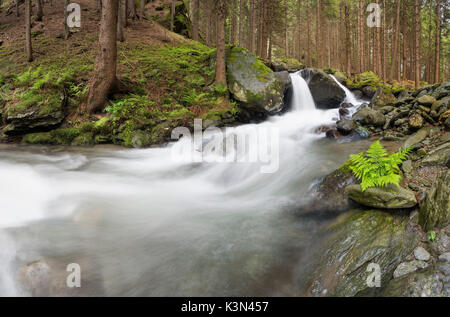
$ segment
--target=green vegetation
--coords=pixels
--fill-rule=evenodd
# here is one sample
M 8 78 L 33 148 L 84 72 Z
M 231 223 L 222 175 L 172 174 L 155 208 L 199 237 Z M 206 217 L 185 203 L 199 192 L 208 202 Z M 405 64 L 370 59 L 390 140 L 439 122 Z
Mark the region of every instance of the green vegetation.
M 430 242 L 434 242 L 436 240 L 436 236 L 437 236 L 435 231 L 431 231 L 429 232 L 428 233 L 428 239 Z
M 351 163 L 350 168 L 355 176 L 362 181 L 361 186 L 362 192 L 373 187 L 385 187 L 391 184 L 399 186 L 401 179 L 399 166 L 409 155 L 412 150 L 412 148 L 405 149 L 391 155 L 388 155 L 388 153 L 379 141 L 374 142 L 366 153 L 362 153 L 350 156 Z

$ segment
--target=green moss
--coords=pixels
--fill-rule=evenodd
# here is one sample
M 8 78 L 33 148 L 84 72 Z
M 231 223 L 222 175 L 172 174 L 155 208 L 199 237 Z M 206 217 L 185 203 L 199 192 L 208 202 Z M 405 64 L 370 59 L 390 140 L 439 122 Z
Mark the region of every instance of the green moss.
M 90 132 L 86 132 L 78 136 L 74 139 L 73 140 L 71 144 L 77 146 L 89 146 L 94 144 L 95 142 L 94 137 L 94 133 Z
M 25 135 L 22 140 L 22 143 L 27 144 L 36 144 L 59 145 L 70 145 L 74 139 L 78 137 L 80 133 L 79 129 L 73 128 L 68 128 L 64 129 L 59 129 L 48 132 L 34 133 Z

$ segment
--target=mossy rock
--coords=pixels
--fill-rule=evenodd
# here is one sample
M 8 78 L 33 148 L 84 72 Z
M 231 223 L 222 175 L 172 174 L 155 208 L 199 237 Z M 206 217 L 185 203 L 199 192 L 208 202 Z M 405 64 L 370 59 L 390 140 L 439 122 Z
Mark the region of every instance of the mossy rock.
M 66 99 L 64 93 L 60 94 L 56 91 L 52 91 L 50 92 L 32 92 L 24 94 L 27 98 L 14 104 L 11 102 L 6 105 L 4 111 L 8 128 L 5 132 L 9 135 L 22 134 L 33 131 L 40 130 L 48 130 L 61 124 L 65 117 L 64 110 L 66 103 Z
M 253 54 L 246 50 L 238 47 L 233 47 L 227 51 L 227 67 L 228 87 L 235 100 L 239 101 L 241 105 L 250 110 L 257 112 L 268 114 L 274 114 L 283 110 L 284 106 L 284 93 L 289 87 L 291 83 L 287 76 L 281 76 L 275 73 Z
M 70 145 L 75 138 L 79 137 L 81 133 L 79 129 L 75 128 L 69 128 L 65 129 L 59 129 L 48 132 L 34 133 L 29 134 L 25 135 L 22 139 L 22 144 L 31 144 L 54 145 Z

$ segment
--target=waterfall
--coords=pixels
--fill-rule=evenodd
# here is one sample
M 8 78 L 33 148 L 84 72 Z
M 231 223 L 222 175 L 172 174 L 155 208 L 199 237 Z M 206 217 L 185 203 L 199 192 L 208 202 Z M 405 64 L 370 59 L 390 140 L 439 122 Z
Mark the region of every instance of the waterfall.
M 310 111 L 316 109 L 314 100 L 310 91 L 307 83 L 304 78 L 300 74 L 300 72 L 290 74 L 292 82 L 293 88 L 292 109 L 295 111 Z
M 334 75 L 330 75 L 339 86 L 345 91 L 346 97 L 345 101 L 344 102 L 353 104 L 354 106 L 359 105 L 363 102 L 362 101 L 357 99 L 354 95 L 348 88 L 343 85 L 336 79 Z

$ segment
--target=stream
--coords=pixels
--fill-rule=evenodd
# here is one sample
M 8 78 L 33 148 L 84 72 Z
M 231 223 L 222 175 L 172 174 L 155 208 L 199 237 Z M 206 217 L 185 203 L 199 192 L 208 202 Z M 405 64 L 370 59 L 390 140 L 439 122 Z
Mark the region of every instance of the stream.
M 88 296 L 297 296 L 303 294 L 302 283 L 308 268 L 308 258 L 321 238 L 320 229 L 334 217 L 323 215 L 311 215 L 305 207 L 311 187 L 317 179 L 332 171 L 346 161 L 350 153 L 356 153 L 368 148 L 368 140 L 339 144 L 314 131 L 319 127 L 332 124 L 339 117 L 338 109 L 324 111 L 316 109 L 306 81 L 298 74 L 291 74 L 294 90 L 291 111 L 258 124 L 251 124 L 227 129 L 226 135 L 240 135 L 251 129 L 276 128 L 279 135 L 279 169 L 273 173 L 261 173 L 261 163 L 228 163 L 173 161 L 173 149 L 187 139 L 159 148 L 134 150 L 107 146 L 81 148 L 5 145 L 0 146 L 0 284 L 0 296 L 37 295 L 21 287 L 19 275 L 24 266 L 37 260 L 52 264 L 52 273 L 47 273 L 52 284 L 47 295 L 73 295 L 65 287 L 66 265 L 77 262 L 81 268 L 82 283 L 75 295 Z M 347 101 L 362 104 L 347 89 Z

